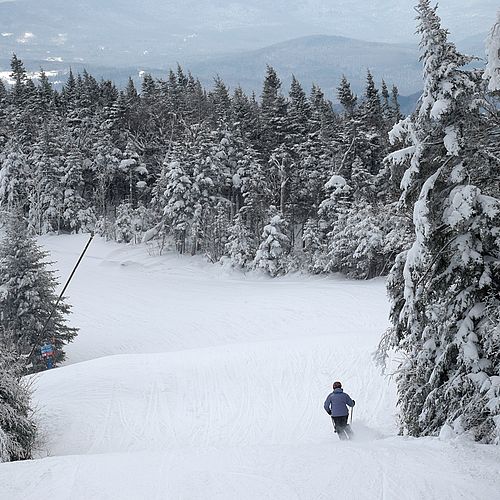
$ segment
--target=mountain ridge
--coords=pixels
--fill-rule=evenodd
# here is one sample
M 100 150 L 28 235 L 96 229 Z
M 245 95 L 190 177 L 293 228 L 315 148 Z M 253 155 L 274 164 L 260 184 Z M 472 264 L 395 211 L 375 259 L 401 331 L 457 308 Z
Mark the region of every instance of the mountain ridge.
M 422 85 L 422 72 L 417 44 L 405 43 L 399 44 L 367 41 L 336 35 L 324 35 L 316 34 L 291 39 L 250 51 L 179 58 L 168 62 L 161 66 L 141 64 L 122 67 L 66 61 L 31 59 L 24 60 L 27 68 L 35 72 L 41 66 L 47 71 L 54 71 L 58 74 L 52 77 L 52 81 L 64 81 L 70 66 L 76 73 L 86 69 L 98 78 L 112 79 L 118 86 L 124 86 L 131 75 L 138 88 L 141 83 L 140 74 L 150 73 L 157 78 L 166 79 L 169 68 L 175 68 L 177 63 L 200 80 L 205 87 L 211 88 L 215 76 L 219 75 L 231 89 L 241 85 L 245 91 L 260 94 L 267 64 L 275 68 L 282 81 L 282 90 L 286 95 L 293 75 L 301 82 L 307 92 L 313 84 L 319 85 L 329 99 L 336 100 L 336 89 L 343 74 L 348 78 L 356 94 L 364 93 L 367 70 L 371 71 L 379 87 L 382 79 L 390 86 L 398 85 L 402 99 L 402 110 L 407 113 L 412 110 Z M 458 44 L 461 50 L 480 56 L 483 49 L 478 42 L 487 34 L 478 34 Z M 8 61 L 4 59 L 5 74 L 8 72 Z M 472 52 L 465 47 L 470 41 Z
M 183 0 L 143 0 L 139 3 L 135 0 L 43 0 L 15 0 L 0 3 L 0 34 L 0 58 L 6 58 L 14 51 L 23 59 L 43 59 L 48 54 L 73 62 L 80 58 L 86 63 L 118 66 L 139 65 L 157 67 L 179 58 L 196 57 L 256 50 L 284 40 L 317 34 L 334 35 L 393 43 L 409 42 L 415 40 L 414 0 L 401 0 L 396 4 L 391 0 L 361 0 L 354 4 L 349 0 L 336 0 L 335 5 L 325 0 L 276 0 L 270 4 L 264 0 Z M 464 38 L 489 29 L 494 22 L 498 0 L 457 0 L 440 6 L 439 13 L 443 19 L 443 25 Z

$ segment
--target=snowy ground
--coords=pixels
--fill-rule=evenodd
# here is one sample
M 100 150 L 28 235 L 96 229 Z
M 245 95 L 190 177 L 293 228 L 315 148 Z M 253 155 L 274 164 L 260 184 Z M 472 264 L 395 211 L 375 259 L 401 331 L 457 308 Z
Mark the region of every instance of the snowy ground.
M 386 324 L 388 311 L 383 281 L 355 282 L 334 278 L 289 277 L 275 280 L 228 271 L 191 257 L 149 255 L 146 248 L 110 244 L 96 238 L 67 293 L 73 306 L 72 323 L 82 329 L 76 341 L 69 347 L 67 365 L 37 376 L 35 396 L 43 437 L 38 460 L 0 465 L 0 498 L 12 500 L 163 499 L 195 500 L 330 499 L 451 499 L 500 499 L 500 447 L 478 445 L 459 438 L 446 440 L 405 438 L 396 436 L 394 387 L 376 370 L 370 357 Z M 335 436 L 322 404 L 335 378 L 343 381 L 345 389 L 357 402 L 354 413 L 355 441 L 342 442 Z M 62 278 L 67 276 L 84 245 L 86 236 L 44 237 Z

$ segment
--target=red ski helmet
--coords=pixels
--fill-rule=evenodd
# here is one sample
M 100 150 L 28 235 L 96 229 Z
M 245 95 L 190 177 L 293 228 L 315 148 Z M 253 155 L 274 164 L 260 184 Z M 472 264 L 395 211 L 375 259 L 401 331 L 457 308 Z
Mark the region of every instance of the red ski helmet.
M 333 383 L 333 389 L 342 388 L 342 386 L 341 382 L 337 381 Z

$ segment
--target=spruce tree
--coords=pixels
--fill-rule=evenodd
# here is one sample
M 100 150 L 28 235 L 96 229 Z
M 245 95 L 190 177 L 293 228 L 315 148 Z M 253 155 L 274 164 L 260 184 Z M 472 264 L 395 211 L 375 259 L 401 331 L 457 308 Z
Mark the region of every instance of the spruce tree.
M 483 77 L 488 83 L 488 90 L 492 92 L 500 92 L 500 9 L 497 14 L 497 19 L 489 34 L 487 42 L 487 65 Z
M 9 212 L 17 208 L 24 212 L 28 212 L 28 197 L 27 190 L 29 183 L 29 175 L 28 160 L 17 144 L 11 141 L 0 155 L 0 207 Z
M 356 107 L 357 99 L 356 95 L 352 92 L 350 84 L 345 75 L 342 76 L 341 82 L 337 90 L 337 97 L 340 103 L 343 107 L 347 116 L 352 116 Z
M 362 105 L 362 111 L 361 111 L 363 119 L 366 125 L 379 129 L 380 129 L 382 121 L 382 115 L 383 105 L 380 100 L 379 91 L 376 87 L 373 77 L 370 71 L 368 69 L 367 75 L 365 93 Z
M 66 325 L 66 317 L 71 307 L 63 299 L 57 303 L 56 289 L 58 284 L 52 271 L 47 269 L 46 254 L 37 244 L 34 238 L 28 234 L 24 223 L 20 217 L 13 216 L 8 223 L 5 237 L 0 243 L 0 342 L 9 350 L 16 353 L 19 359 L 27 357 L 27 363 L 32 363 L 34 371 L 42 369 L 44 365 L 39 355 L 39 347 L 46 342 L 52 344 L 55 350 L 54 363 L 63 362 L 65 355 L 62 347 L 71 341 L 77 334 L 77 329 Z
M 232 127 L 240 131 L 241 136 L 252 144 L 256 144 L 259 131 L 258 128 L 258 108 L 252 100 L 246 95 L 241 87 L 237 87 L 235 90 L 231 100 L 232 116 L 233 120 Z
M 165 185 L 163 196 L 164 201 L 163 212 L 165 219 L 166 227 L 170 228 L 173 234 L 177 250 L 181 253 L 185 253 L 187 249 L 187 240 L 193 220 L 195 208 L 195 202 L 192 189 L 193 180 L 192 176 L 180 161 L 171 161 L 165 165 L 164 174 L 164 178 L 160 178 L 159 182 Z
M 269 207 L 270 220 L 269 224 L 265 226 L 262 235 L 262 241 L 256 253 L 253 265 L 255 269 L 264 269 L 270 276 L 274 277 L 287 272 L 288 256 L 290 249 L 290 240 L 284 232 L 286 227 L 286 223 L 281 213 L 273 206 Z
M 268 155 L 283 143 L 287 130 L 287 123 L 286 118 L 287 104 L 285 99 L 281 92 L 281 82 L 277 75 L 275 70 L 270 66 L 268 66 L 266 76 L 264 81 L 261 99 L 261 147 L 263 152 Z
M 306 96 L 298 80 L 293 75 L 289 95 L 289 102 L 287 110 L 288 119 L 287 130 L 287 142 L 293 147 L 302 143 L 307 136 L 310 117 L 310 107 Z
M 0 358 L 0 463 L 19 460 L 26 460 L 32 458 L 32 453 L 37 433 L 36 425 L 34 421 L 33 414 L 30 404 L 30 391 L 28 385 L 21 377 L 21 372 L 14 356 L 8 353 L 6 346 L 0 343 L 2 351 Z
M 477 440 L 492 442 L 500 436 L 500 386 L 498 379 L 500 364 L 500 332 L 498 328 L 498 312 L 500 305 L 500 201 L 493 180 L 500 167 L 498 159 L 489 158 L 485 152 L 486 118 L 479 108 L 480 76 L 474 71 L 464 69 L 470 58 L 463 56 L 447 38 L 447 34 L 429 0 L 420 0 L 417 8 L 424 77 L 424 91 L 414 114 L 395 127 L 391 137 L 399 140 L 406 139 L 406 148 L 391 154 L 392 161 L 406 168 L 402 181 L 402 203 L 412 209 L 415 234 L 412 248 L 399 256 L 389 278 L 388 287 L 392 302 L 391 319 L 392 325 L 382 340 L 381 349 L 397 348 L 404 358 L 397 375 L 402 432 L 415 436 L 435 435 L 445 423 L 468 432 Z
M 248 268 L 251 264 L 255 256 L 256 248 L 256 243 L 252 233 L 244 222 L 243 213 L 238 213 L 234 218 L 229 228 L 227 241 L 225 245 L 225 250 L 224 255 L 232 266 L 243 269 Z
M 210 98 L 214 109 L 216 124 L 220 126 L 227 123 L 230 119 L 231 102 L 228 89 L 220 77 L 218 75 L 214 81 L 214 88 L 210 94 Z
M 126 88 L 125 89 L 124 94 L 126 98 L 129 103 L 134 103 L 138 100 L 138 95 L 134 82 L 131 77 L 129 77 Z
M 55 95 L 51 84 L 44 70 L 42 68 L 40 71 L 39 84 L 37 90 L 37 110 L 44 116 L 50 111 L 54 111 L 54 99 Z
M 394 124 L 399 122 L 403 117 L 400 106 L 399 101 L 399 91 L 397 86 L 393 84 L 390 102 L 390 106 L 392 113 L 390 116 L 391 120 L 391 129 Z
M 16 54 L 13 54 L 10 65 L 11 69 L 10 77 L 12 78 L 14 82 L 12 90 L 12 95 L 13 101 L 16 105 L 21 106 L 25 103 L 25 100 L 27 96 L 27 86 L 28 78 L 26 69 L 22 60 L 17 57 Z

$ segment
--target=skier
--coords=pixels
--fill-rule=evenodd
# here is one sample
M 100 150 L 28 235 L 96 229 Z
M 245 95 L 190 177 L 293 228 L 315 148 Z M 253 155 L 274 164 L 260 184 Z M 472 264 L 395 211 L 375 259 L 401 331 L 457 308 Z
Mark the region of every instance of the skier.
M 351 399 L 349 395 L 343 392 L 342 385 L 339 381 L 333 382 L 333 392 L 329 394 L 324 404 L 324 407 L 327 413 L 331 416 L 334 427 L 334 432 L 336 432 L 341 440 L 350 439 L 352 438 L 352 431 L 347 422 L 349 413 L 347 406 L 353 407 L 355 405 L 355 401 Z

